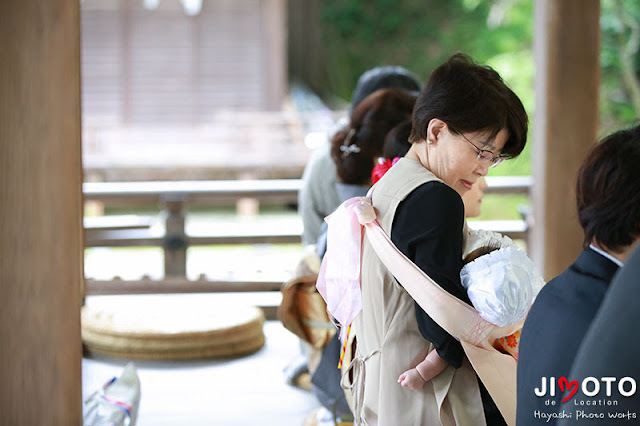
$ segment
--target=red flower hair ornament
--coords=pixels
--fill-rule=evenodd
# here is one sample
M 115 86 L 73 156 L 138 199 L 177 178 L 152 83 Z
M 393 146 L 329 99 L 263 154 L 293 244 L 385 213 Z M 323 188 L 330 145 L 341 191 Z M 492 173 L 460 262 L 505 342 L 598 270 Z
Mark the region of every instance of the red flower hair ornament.
M 378 163 L 373 169 L 371 175 L 372 184 L 377 183 L 388 170 L 399 161 L 401 157 L 397 157 L 393 158 L 393 160 L 380 157 Z

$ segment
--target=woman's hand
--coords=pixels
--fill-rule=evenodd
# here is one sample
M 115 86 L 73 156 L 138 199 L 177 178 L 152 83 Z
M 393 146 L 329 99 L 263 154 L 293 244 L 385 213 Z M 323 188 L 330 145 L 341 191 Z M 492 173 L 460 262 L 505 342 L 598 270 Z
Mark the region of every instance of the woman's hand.
M 408 370 L 401 374 L 398 381 L 402 387 L 406 387 L 412 390 L 418 391 L 422 389 L 425 383 L 425 382 L 415 368 Z

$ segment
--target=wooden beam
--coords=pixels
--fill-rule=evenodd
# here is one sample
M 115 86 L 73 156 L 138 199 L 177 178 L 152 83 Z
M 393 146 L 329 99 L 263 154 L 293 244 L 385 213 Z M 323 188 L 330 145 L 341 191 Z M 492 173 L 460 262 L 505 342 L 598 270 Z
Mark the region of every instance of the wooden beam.
M 238 198 L 246 197 L 271 202 L 297 202 L 298 192 L 303 182 L 297 179 L 268 179 L 270 180 L 182 181 L 102 182 L 87 182 L 83 184 L 83 188 L 86 200 L 96 200 L 111 204 L 135 204 L 152 205 L 166 199 L 182 199 L 190 203 L 201 203 L 214 205 L 234 203 Z
M 302 185 L 302 179 L 267 179 L 265 180 L 214 180 L 192 181 L 140 181 L 118 182 L 84 182 L 83 187 L 85 200 L 99 201 L 111 205 L 154 205 L 162 201 L 180 199 L 191 204 L 226 205 L 232 204 L 240 198 L 254 198 L 263 202 L 297 202 L 298 193 Z M 488 186 L 485 194 L 529 194 L 533 179 L 529 176 L 500 176 L 486 178 Z
M 514 240 L 528 240 L 528 232 L 527 223 L 523 220 L 493 220 L 485 221 L 469 220 L 467 223 L 470 228 L 474 230 L 486 230 L 500 233 Z
M 599 28 L 600 6 L 599 0 L 538 0 L 535 4 L 536 113 L 534 123 L 534 184 L 532 192 L 534 223 L 531 238 L 532 256 L 545 278 L 549 279 L 559 274 L 573 262 L 581 250 L 583 234 L 577 220 L 575 197 L 575 183 L 578 170 L 587 151 L 596 142 L 598 125 L 599 45 Z
M 301 241 L 299 230 L 287 230 L 280 232 L 271 232 L 268 228 L 261 233 L 234 234 L 220 235 L 186 235 L 184 243 L 189 246 L 206 245 L 263 244 L 299 244 Z M 131 229 L 129 230 L 95 230 L 87 231 L 86 247 L 144 247 L 163 246 L 166 242 L 165 234 L 159 234 L 147 229 Z
M 286 4 L 285 0 L 260 0 L 261 13 L 262 47 L 261 51 L 262 57 L 263 80 L 262 84 L 264 92 L 264 106 L 266 110 L 277 111 L 281 109 L 287 90 L 287 49 Z
M 8 425 L 81 425 L 82 419 L 80 308 L 83 276 L 81 131 L 80 116 L 80 33 L 79 2 L 63 0 L 0 1 L 0 213 L 0 343 L 2 350 L 0 365 L 0 423 Z
M 186 278 L 178 277 L 168 277 L 162 280 L 153 280 L 149 279 L 135 280 L 122 280 L 118 279 L 103 281 L 105 280 L 87 280 L 87 296 L 102 295 L 147 294 L 210 293 L 278 291 L 279 291 L 284 281 L 228 281 L 190 280 Z
M 531 176 L 504 176 L 500 177 L 485 177 L 488 187 L 484 192 L 487 194 L 514 195 L 529 195 L 533 180 Z

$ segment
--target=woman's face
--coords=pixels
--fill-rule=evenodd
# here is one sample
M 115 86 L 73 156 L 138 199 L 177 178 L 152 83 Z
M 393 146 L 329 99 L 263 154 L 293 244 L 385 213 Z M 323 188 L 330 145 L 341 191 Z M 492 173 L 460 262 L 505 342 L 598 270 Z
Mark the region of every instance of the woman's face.
M 479 178 L 487 175 L 488 169 L 492 163 L 478 158 L 478 150 L 490 152 L 490 156 L 497 157 L 501 152 L 508 138 L 508 133 L 507 129 L 502 129 L 493 140 L 489 141 L 487 132 L 472 132 L 459 134 L 449 128 L 447 124 L 438 119 L 432 119 L 429 125 L 427 136 L 431 143 L 414 144 L 421 163 L 438 177 L 455 190 L 462 196 L 469 191 Z
M 479 177 L 478 179 L 472 187 L 471 190 L 467 191 L 462 197 L 465 209 L 465 217 L 470 218 L 476 217 L 480 216 L 481 212 L 481 205 L 484 192 L 488 188 L 485 177 Z

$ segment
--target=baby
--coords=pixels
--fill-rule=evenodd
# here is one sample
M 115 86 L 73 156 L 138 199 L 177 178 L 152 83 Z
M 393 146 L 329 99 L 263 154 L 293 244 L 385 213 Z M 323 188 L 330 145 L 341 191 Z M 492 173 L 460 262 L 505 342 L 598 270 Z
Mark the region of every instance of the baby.
M 471 231 L 472 241 L 466 245 L 472 249 L 464 258 L 465 265 L 460 272 L 461 282 L 467 291 L 470 299 L 482 318 L 500 327 L 514 324 L 524 319 L 536 296 L 544 284 L 542 277 L 537 273 L 532 262 L 523 251 L 517 248 L 510 239 L 488 231 Z M 414 390 L 421 390 L 425 383 L 440 374 L 447 366 L 447 362 L 440 358 L 436 350 L 432 350 L 417 366 L 402 373 L 398 379 L 401 386 Z M 502 351 L 509 353 L 517 359 L 517 345 L 519 338 L 519 331 L 514 334 L 500 339 L 496 343 Z M 484 242 L 479 247 L 478 242 Z

